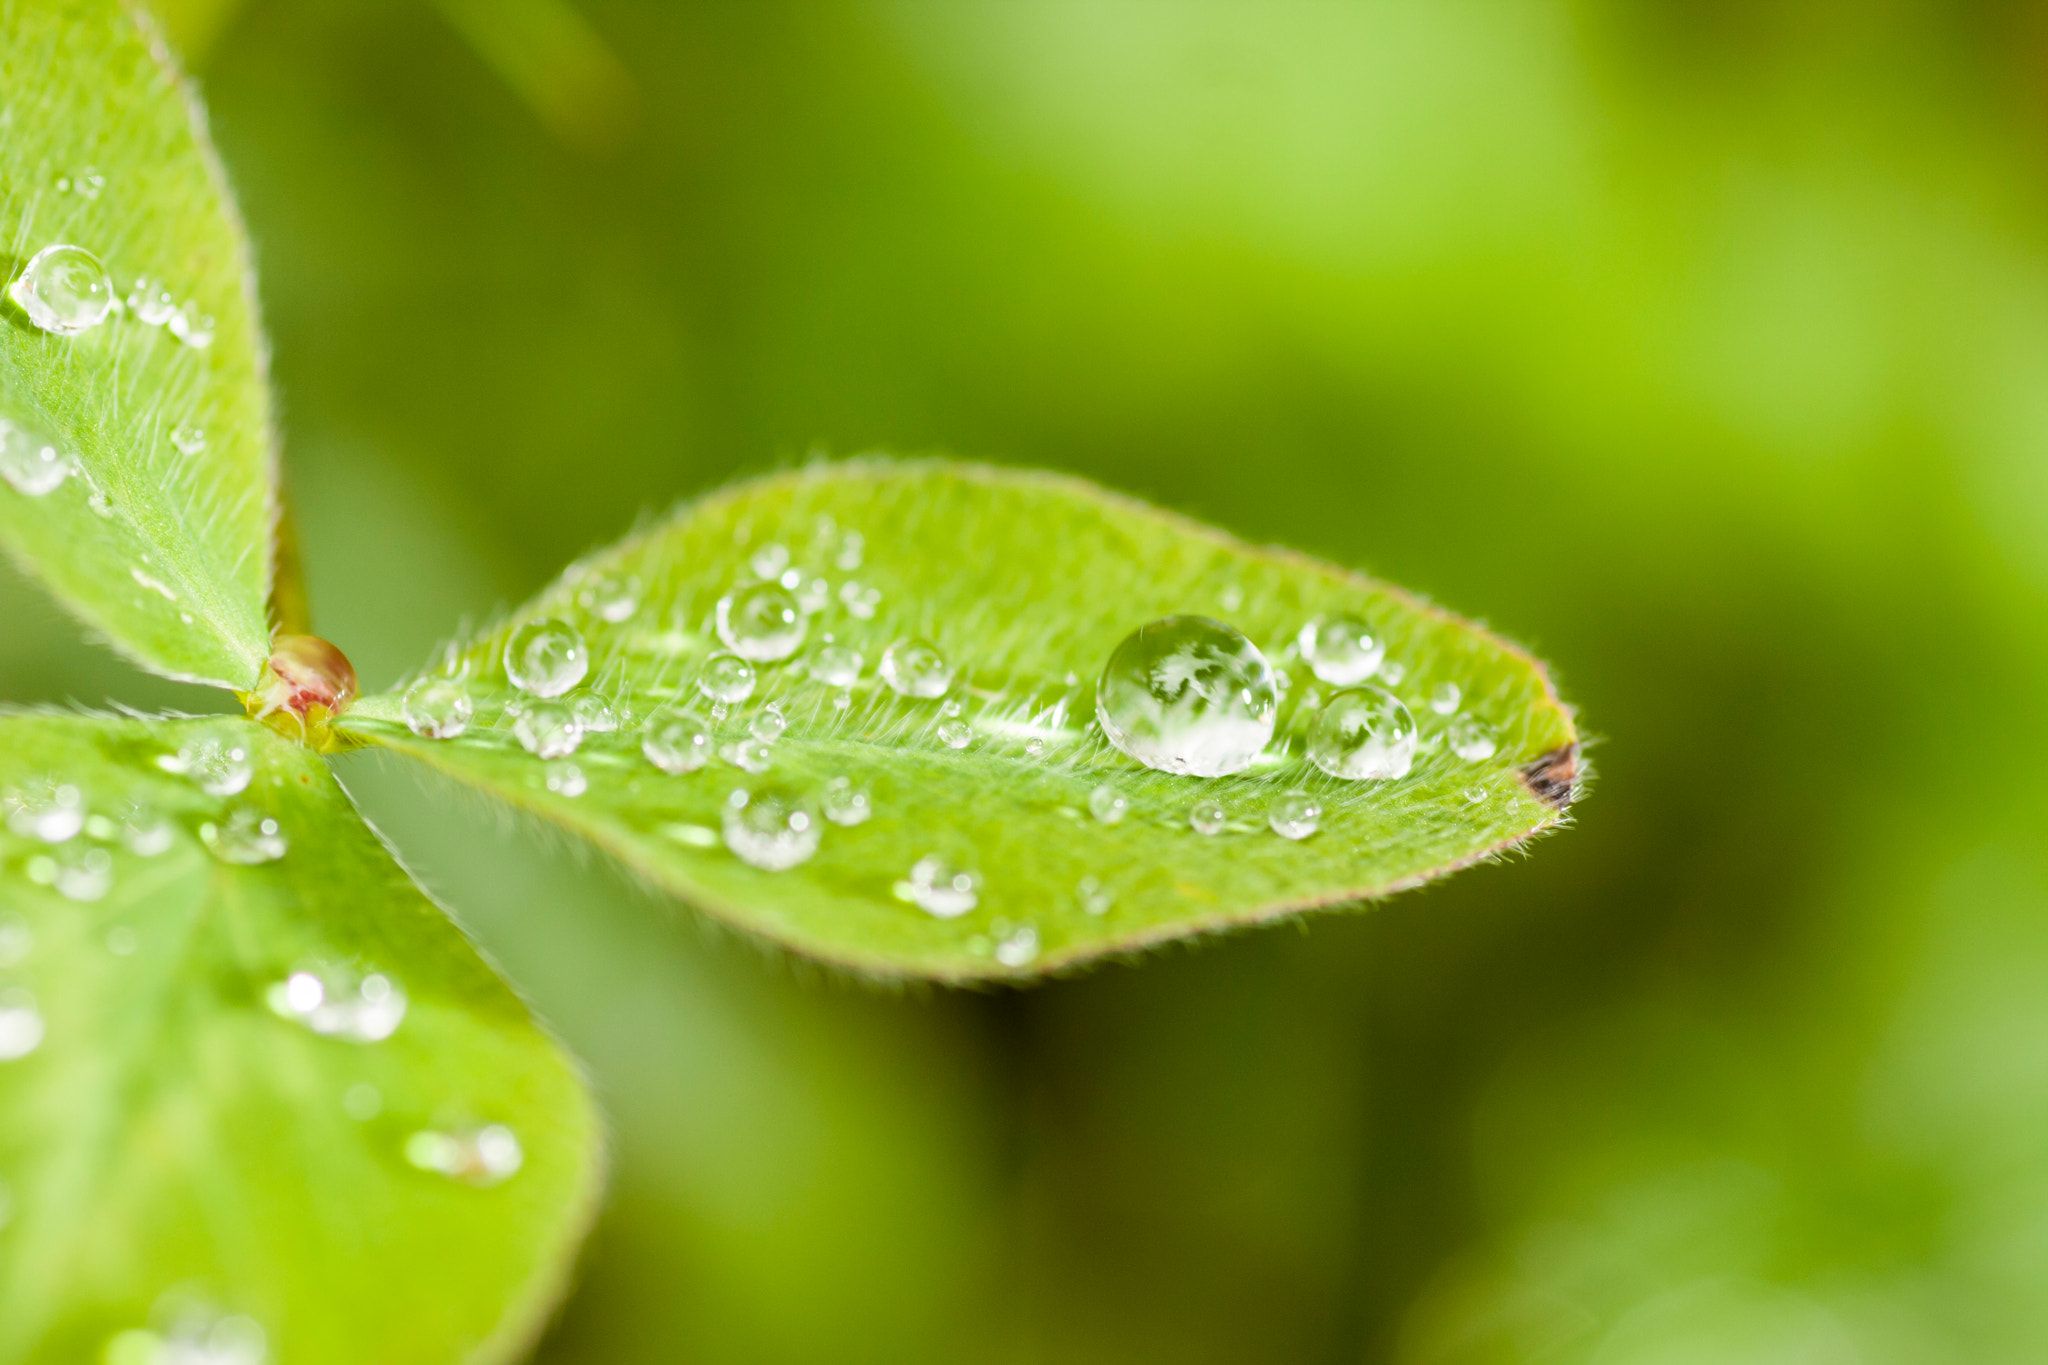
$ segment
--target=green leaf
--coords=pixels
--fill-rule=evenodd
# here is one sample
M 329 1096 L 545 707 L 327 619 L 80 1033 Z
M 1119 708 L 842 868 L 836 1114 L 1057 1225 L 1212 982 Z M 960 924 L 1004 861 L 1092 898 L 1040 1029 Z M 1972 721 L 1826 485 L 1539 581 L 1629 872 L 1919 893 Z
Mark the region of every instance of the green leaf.
M 0 1362 L 166 1361 L 150 1340 L 262 1331 L 270 1360 L 311 1363 L 501 1361 L 530 1338 L 561 1285 L 601 1183 L 599 1125 L 572 1063 L 384 849 L 319 759 L 244 720 L 155 722 L 18 714 L 0 718 L 0 1099 L 0 1209 Z M 208 737 L 246 749 L 253 780 L 239 795 L 214 797 L 158 761 Z M 257 858 L 269 833 L 236 823 L 238 809 L 273 817 L 288 848 L 274 862 L 227 862 L 210 848 Z M 295 973 L 326 974 L 319 1016 Z M 422 1167 L 490 1159 L 455 1178 Z M 395 986 L 396 994 L 357 984 L 380 972 Z
M 1492 855 L 1558 822 L 1578 775 L 1575 728 L 1537 661 L 1489 633 L 1394 588 L 1284 550 L 1264 549 L 1071 479 L 944 463 L 873 460 L 763 479 L 713 495 L 579 566 L 500 626 L 451 653 L 447 670 L 468 677 L 477 723 L 459 739 L 423 739 L 406 727 L 398 694 L 365 699 L 344 726 L 580 834 L 712 914 L 802 952 L 872 973 L 957 979 L 1028 975 L 1171 938 L 1384 895 Z M 1093 723 L 1095 681 L 1117 643 L 1149 620 L 1187 612 L 1226 617 L 1294 675 L 1274 742 L 1258 765 L 1236 775 L 1203 780 L 1145 769 L 1110 746 Z M 790 550 L 804 592 L 823 578 L 831 604 L 812 615 L 801 653 L 761 668 L 758 690 L 723 723 L 722 744 L 740 743 L 763 702 L 776 701 L 790 722 L 760 775 L 722 761 L 672 777 L 640 755 L 647 718 L 683 700 L 713 650 L 716 602 L 759 567 L 778 570 L 773 545 Z M 1327 691 L 1290 653 L 1300 627 L 1318 613 L 1357 613 L 1377 626 L 1406 675 L 1398 689 L 1423 725 L 1424 750 L 1409 775 L 1394 781 L 1337 781 L 1302 761 L 1312 691 Z M 594 690 L 629 710 L 634 722 L 549 765 L 527 755 L 508 732 L 505 644 L 513 627 L 548 617 L 572 623 L 588 641 Z M 815 799 L 840 776 L 871 792 L 873 819 L 849 829 L 826 823 L 816 855 L 787 871 L 759 871 L 719 845 L 734 789 Z M 876 680 L 876 661 L 890 642 L 908 636 L 933 641 L 958 670 L 946 701 L 902 698 Z M 942 920 L 906 902 L 913 865 L 932 853 L 981 878 L 973 912 Z M 1472 763 L 1451 754 L 1427 698 L 1449 683 L 1462 690 L 1462 710 L 1495 728 L 1497 755 Z M 828 634 L 867 659 L 846 711 L 808 672 Z M 1319 832 L 1297 843 L 1266 829 L 1272 798 L 1300 787 L 1326 807 Z M 1210 838 L 1190 829 L 1190 806 L 1204 797 L 1222 801 L 1232 825 Z M 622 580 L 641 584 L 636 613 L 613 625 L 597 609 Z M 1114 825 L 1091 816 L 1091 794 L 1106 783 L 1130 803 Z M 951 721 L 972 727 L 968 748 L 949 748 L 939 730 Z
M 243 689 L 255 684 L 267 653 L 268 541 L 273 510 L 273 447 L 266 367 L 243 232 L 204 134 L 202 112 L 140 11 L 108 0 L 10 4 L 0 31 L 0 216 L 10 281 L 47 246 L 70 243 L 97 256 L 123 299 L 146 277 L 156 290 L 75 336 L 47 332 L 12 298 L 0 310 L 0 413 L 14 439 L 73 459 L 78 473 L 35 497 L 0 479 L 0 541 L 108 642 L 143 666 L 169 676 Z M 182 314 L 152 324 L 164 290 Z

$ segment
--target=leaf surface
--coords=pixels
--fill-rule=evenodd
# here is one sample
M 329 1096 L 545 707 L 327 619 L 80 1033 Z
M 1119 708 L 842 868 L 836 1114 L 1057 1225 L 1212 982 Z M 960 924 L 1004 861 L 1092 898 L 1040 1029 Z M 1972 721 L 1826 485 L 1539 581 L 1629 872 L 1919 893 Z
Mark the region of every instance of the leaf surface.
M 0 1209 L 0 1361 L 134 1364 L 175 1359 L 418 1363 L 506 1359 L 528 1340 L 561 1284 L 598 1192 L 598 1122 L 571 1062 L 385 850 L 320 760 L 247 721 L 147 722 L 14 713 L 0 724 L 0 1112 Z M 252 777 L 242 793 L 216 798 L 157 761 L 207 736 L 246 749 Z M 287 847 L 274 861 L 232 863 L 211 850 L 260 856 L 264 830 L 234 823 L 239 808 L 274 818 Z M 86 826 L 66 839 L 65 786 Z M 262 1356 L 226 1351 L 260 1332 Z
M 255 684 L 267 652 L 268 540 L 273 512 L 273 447 L 266 367 L 244 236 L 205 136 L 200 108 L 146 19 L 111 0 L 7 4 L 0 26 L 0 220 L 7 278 L 15 282 L 43 249 L 62 243 L 86 249 L 105 266 L 117 306 L 103 321 L 71 336 L 44 330 L 12 294 L 0 310 L 0 412 L 14 441 L 57 452 L 76 472 L 52 490 L 35 492 L 39 479 L 0 480 L 0 541 L 108 642 L 143 666 L 169 676 L 241 689 Z
M 365 699 L 344 723 L 356 737 L 387 745 L 586 837 L 708 912 L 802 952 L 876 974 L 961 979 L 1022 976 L 1171 938 L 1384 895 L 1496 853 L 1558 822 L 1577 780 L 1577 734 L 1537 661 L 1485 631 L 1384 584 L 1287 551 L 1262 548 L 1072 479 L 947 463 L 869 460 L 761 479 L 709 497 L 581 564 L 498 627 L 452 650 L 442 672 L 466 676 L 476 723 L 460 738 L 425 739 L 407 727 L 399 693 Z M 1095 682 L 1118 641 L 1152 619 L 1191 613 L 1223 618 L 1245 632 L 1291 679 L 1273 742 L 1255 766 L 1208 780 L 1146 769 L 1109 745 L 1095 722 Z M 1320 613 L 1356 613 L 1383 634 L 1402 695 L 1421 724 L 1421 750 L 1408 776 L 1388 781 L 1338 781 L 1306 763 L 1303 744 L 1325 686 L 1294 656 L 1299 629 Z M 787 574 L 814 606 L 799 653 L 759 667 L 756 692 L 717 725 L 723 758 L 680 776 L 657 770 L 640 746 L 665 711 L 684 704 L 712 718 L 693 685 L 716 650 L 718 599 L 766 571 Z M 514 742 L 504 646 L 521 624 L 553 618 L 574 626 L 588 643 L 590 689 L 630 717 L 620 730 L 588 735 L 573 756 L 544 763 Z M 821 803 L 838 777 L 871 793 L 872 819 L 851 828 L 826 822 L 814 857 L 785 871 L 761 871 L 721 845 L 734 791 Z M 890 642 L 915 636 L 937 645 L 955 672 L 943 699 L 901 697 L 876 676 Z M 975 908 L 952 918 L 924 912 L 912 868 L 930 854 L 970 880 Z M 1450 684 L 1460 691 L 1457 713 L 1492 727 L 1498 752 L 1481 762 L 1457 758 L 1444 739 L 1451 721 L 1426 704 Z M 1319 831 L 1297 843 L 1268 829 L 1273 799 L 1298 788 L 1324 806 Z M 750 726 L 771 701 L 789 721 L 759 774 L 739 765 Z M 864 655 L 859 683 L 844 692 L 811 676 L 827 637 Z M 1211 837 L 1190 828 L 1191 807 L 1206 797 L 1222 802 L 1229 824 Z M 619 584 L 638 580 L 638 609 L 621 623 L 604 619 Z M 1105 785 L 1127 804 L 1116 823 L 1097 818 L 1090 800 Z

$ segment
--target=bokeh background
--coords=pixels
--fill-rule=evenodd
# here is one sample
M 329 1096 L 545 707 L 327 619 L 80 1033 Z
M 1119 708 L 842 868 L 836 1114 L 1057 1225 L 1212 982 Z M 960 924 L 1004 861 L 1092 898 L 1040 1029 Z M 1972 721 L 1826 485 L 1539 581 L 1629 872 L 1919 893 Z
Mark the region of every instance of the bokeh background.
M 1068 470 L 1412 585 L 1538 648 L 1602 745 L 1578 826 L 1515 860 L 1357 914 L 1237 936 L 1020 993 L 875 992 L 759 950 L 369 758 L 348 759 L 344 779 L 589 1065 L 616 1127 L 616 1184 L 542 1362 L 1384 1362 L 1388 1365 L 1904 1365 L 2048 1360 L 2048 8 L 2006 0 L 1461 3 L 1377 0 L 866 0 L 179 0 L 167 16 L 203 87 L 256 247 L 317 618 L 375 686 L 391 683 L 461 619 L 519 599 L 648 508 L 818 452 L 937 451 Z M 11 576 L 0 581 L 0 696 L 197 707 L 210 699 L 129 674 Z

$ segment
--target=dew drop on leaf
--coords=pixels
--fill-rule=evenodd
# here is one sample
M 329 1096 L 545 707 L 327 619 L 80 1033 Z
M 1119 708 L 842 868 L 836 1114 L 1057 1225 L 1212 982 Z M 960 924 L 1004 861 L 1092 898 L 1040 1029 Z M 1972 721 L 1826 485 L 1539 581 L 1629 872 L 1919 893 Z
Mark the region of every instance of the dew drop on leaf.
M 182 454 L 189 456 L 200 454 L 207 449 L 208 441 L 205 431 L 201 427 L 187 425 L 176 428 L 170 434 L 171 444 Z
M 113 888 L 115 879 L 112 855 L 104 848 L 70 844 L 59 849 L 53 857 L 53 866 L 50 884 L 63 898 L 80 903 L 92 903 L 102 900 Z
M 9 287 L 9 295 L 39 329 L 61 336 L 76 335 L 104 323 L 114 304 L 114 290 L 102 263 L 90 252 L 76 245 L 58 244 L 43 248 L 33 256 Z
M 514 718 L 512 728 L 515 739 L 526 752 L 545 760 L 565 758 L 576 751 L 583 739 L 583 727 L 573 707 L 560 701 L 542 700 L 522 705 Z
M 35 1051 L 43 1041 L 45 1030 L 44 1019 L 31 993 L 23 987 L 0 988 L 0 1062 L 17 1060 Z
M 851 687 L 858 681 L 864 661 L 862 654 L 856 649 L 837 643 L 825 643 L 815 652 L 810 662 L 809 669 L 811 677 L 824 685 L 841 688 Z
M 1113 895 L 1104 885 L 1100 878 L 1093 875 L 1085 875 L 1078 881 L 1076 888 L 1076 898 L 1084 912 L 1093 916 L 1105 915 L 1113 903 Z
M 1389 659 L 1382 662 L 1377 672 L 1382 684 L 1389 688 L 1397 686 L 1405 679 L 1408 671 L 1406 665 L 1396 660 Z
M 16 835 L 50 844 L 64 843 L 77 835 L 84 826 L 86 815 L 84 795 L 78 785 L 42 776 L 0 793 L 0 807 L 5 809 L 7 827 Z
M 1448 716 L 1457 712 L 1462 702 L 1462 690 L 1456 682 L 1439 683 L 1432 691 L 1429 700 L 1430 709 L 1438 714 Z
M 457 1131 L 421 1130 L 409 1136 L 404 1147 L 405 1159 L 416 1168 L 478 1187 L 498 1185 L 518 1174 L 525 1156 L 516 1134 L 504 1124 L 492 1124 Z
M 1251 765 L 1271 738 L 1279 705 L 1274 673 L 1263 654 L 1237 629 L 1205 617 L 1183 616 L 1160 619 L 1139 628 L 1118 645 L 1101 675 L 1097 691 L 1097 718 L 1106 737 L 1121 751 L 1150 768 L 1207 778 L 1238 772 Z
M 122 843 L 130 853 L 143 858 L 155 857 L 169 850 L 175 841 L 177 829 L 170 819 L 151 807 L 140 803 L 132 803 L 123 814 L 117 833 Z
M 879 674 L 891 689 L 903 696 L 928 699 L 941 696 L 952 682 L 952 671 L 943 654 L 937 647 L 921 639 L 896 640 L 885 649 L 878 667 Z
M 1204 836 L 1213 836 L 1222 832 L 1227 825 L 1227 811 L 1221 802 L 1213 799 L 1202 799 L 1194 803 L 1189 812 L 1189 825 L 1197 833 Z
M 1088 800 L 1089 810 L 1095 819 L 1105 824 L 1116 824 L 1122 822 L 1129 810 L 1129 799 L 1111 785 L 1103 784 L 1096 787 L 1091 791 Z
M 787 718 L 776 704 L 771 703 L 749 718 L 749 733 L 756 739 L 766 743 L 773 743 L 785 733 L 788 723 Z
M 18 493 L 28 497 L 43 497 L 55 491 L 72 474 L 72 462 L 53 439 L 5 418 L 0 418 L 0 478 Z
M 416 683 L 403 695 L 402 714 L 407 727 L 415 734 L 424 738 L 442 740 L 458 738 L 468 730 L 474 713 L 474 704 L 464 684 L 449 678 L 427 678 Z
M 1312 725 L 1308 740 L 1307 755 L 1320 770 L 1346 780 L 1382 780 L 1403 777 L 1410 771 L 1419 741 L 1416 724 L 1406 705 L 1387 690 L 1369 684 L 1333 692 Z
M 821 803 L 825 818 L 842 827 L 853 827 L 866 822 L 872 815 L 872 803 L 870 794 L 866 788 L 858 786 L 848 777 L 836 776 L 825 784 Z
M 585 794 L 589 786 L 587 776 L 578 764 L 566 761 L 556 761 L 547 764 L 545 772 L 545 786 L 550 792 L 572 800 Z
M 619 713 L 606 698 L 594 692 L 582 691 L 573 696 L 569 703 L 584 735 L 615 732 L 620 726 Z
M 288 841 L 277 819 L 254 807 L 242 806 L 229 812 L 222 821 L 202 823 L 199 831 L 201 840 L 213 855 L 222 862 L 237 865 L 258 865 L 282 859 L 288 850 Z
M 967 748 L 972 739 L 972 729 L 965 721 L 949 720 L 939 725 L 936 732 L 938 739 L 948 748 L 958 750 Z
M 374 971 L 364 973 L 342 964 L 318 963 L 300 967 L 267 989 L 264 998 L 271 1011 L 318 1034 L 361 1043 L 379 1042 L 393 1035 L 405 1016 L 409 1000 L 400 985 L 385 973 Z
M 586 610 L 609 624 L 622 624 L 638 612 L 642 593 L 642 582 L 637 576 L 611 571 L 602 571 L 588 575 L 577 591 L 577 601 Z
M 818 821 L 805 801 L 787 792 L 734 790 L 724 808 L 721 830 L 726 847 L 744 862 L 766 871 L 779 872 L 802 864 L 816 852 L 822 835 Z
M 809 623 L 794 594 L 776 582 L 764 582 L 742 588 L 721 598 L 716 607 L 716 631 L 731 651 L 749 662 L 767 662 L 785 659 L 801 648 Z
M 1474 716 L 1467 715 L 1454 718 L 1446 728 L 1447 741 L 1454 755 L 1468 762 L 1479 762 L 1493 757 L 1497 751 L 1497 742 L 1494 730 L 1485 722 Z
M 1275 833 L 1285 838 L 1298 841 L 1309 837 L 1319 830 L 1322 808 L 1320 802 L 1304 790 L 1290 790 L 1274 798 L 1269 808 L 1268 816 L 1270 826 Z
M 194 302 L 188 300 L 170 315 L 167 328 L 179 341 L 196 350 L 207 349 L 214 339 L 215 318 L 203 313 Z
M 722 758 L 736 768 L 755 774 L 766 772 L 772 764 L 771 745 L 758 739 L 748 738 L 736 741 L 721 748 L 719 752 Z
M 140 321 L 149 326 L 161 326 L 168 322 L 176 311 L 175 301 L 170 291 L 148 276 L 137 277 L 125 298 L 128 309 Z
M 780 543 L 770 543 L 754 551 L 749 558 L 749 566 L 758 577 L 764 580 L 774 580 L 779 578 L 790 565 L 790 551 Z
M 508 678 L 518 689 L 545 698 L 557 697 L 581 683 L 589 671 L 588 649 L 581 635 L 573 626 L 553 618 L 526 623 L 512 633 L 505 647 L 504 662 Z
M 839 596 L 841 602 L 848 612 L 857 618 L 867 620 L 874 617 L 881 598 L 880 590 L 862 585 L 856 581 L 849 580 L 840 587 Z
M 896 896 L 938 918 L 947 919 L 956 918 L 974 909 L 979 903 L 980 876 L 976 873 L 958 868 L 940 856 L 933 854 L 920 859 L 911 868 L 907 879 L 897 882 L 893 888 Z
M 1363 682 L 1378 669 L 1385 655 L 1385 642 L 1367 623 L 1355 616 L 1340 614 L 1317 618 L 1304 625 L 1298 635 L 1298 643 L 1302 656 L 1317 677 L 1328 683 L 1345 686 Z
M 707 698 L 724 706 L 745 701 L 753 693 L 756 683 L 756 674 L 752 664 L 737 654 L 720 652 L 707 659 L 697 682 L 698 689 Z
M 693 712 L 684 710 L 657 717 L 643 738 L 642 753 L 652 765 L 665 772 L 678 775 L 692 772 L 702 767 L 711 755 L 713 744 L 709 725 Z
M 160 1319 L 157 1329 L 128 1329 L 109 1339 L 101 1357 L 105 1365 L 264 1365 L 269 1360 L 267 1334 L 254 1319 L 238 1314 L 224 1314 L 209 1305 L 175 1295 L 168 1304 L 161 1304 L 154 1316 Z
M 1024 924 L 1015 927 L 996 941 L 994 948 L 994 955 L 998 962 L 1007 967 L 1019 968 L 1027 965 L 1037 957 L 1039 950 L 1039 935 L 1035 925 Z
M 156 763 L 165 771 L 184 776 L 207 795 L 217 797 L 233 796 L 245 790 L 255 775 L 246 746 L 221 736 L 199 736 L 185 742 L 176 753 L 159 757 Z

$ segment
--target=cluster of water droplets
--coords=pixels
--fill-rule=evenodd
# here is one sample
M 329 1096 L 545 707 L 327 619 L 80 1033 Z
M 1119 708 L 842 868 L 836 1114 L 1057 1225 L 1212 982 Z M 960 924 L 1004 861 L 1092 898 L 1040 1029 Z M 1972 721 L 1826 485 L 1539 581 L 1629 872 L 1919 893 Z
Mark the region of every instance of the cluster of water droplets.
M 141 325 L 165 328 L 176 340 L 194 349 L 208 348 L 214 339 L 215 320 L 190 299 L 180 304 L 166 287 L 147 276 L 137 277 L 125 294 L 119 291 L 102 261 L 88 249 L 69 243 L 56 243 L 36 251 L 8 286 L 8 296 L 37 328 L 57 336 L 74 337 L 98 327 L 125 308 Z M 90 168 L 59 182 L 60 188 L 95 199 L 105 184 L 104 177 Z

